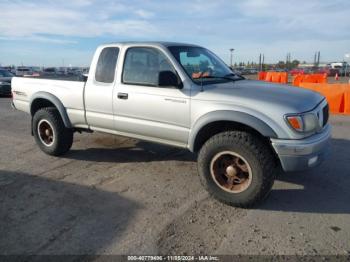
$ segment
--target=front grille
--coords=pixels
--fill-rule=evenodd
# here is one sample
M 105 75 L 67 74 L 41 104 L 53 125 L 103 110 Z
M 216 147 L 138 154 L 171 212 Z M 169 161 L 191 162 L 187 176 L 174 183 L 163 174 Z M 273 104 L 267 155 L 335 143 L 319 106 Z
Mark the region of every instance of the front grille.
M 321 126 L 325 126 L 327 124 L 329 117 L 329 106 L 328 104 L 322 109 L 323 111 L 323 125 Z

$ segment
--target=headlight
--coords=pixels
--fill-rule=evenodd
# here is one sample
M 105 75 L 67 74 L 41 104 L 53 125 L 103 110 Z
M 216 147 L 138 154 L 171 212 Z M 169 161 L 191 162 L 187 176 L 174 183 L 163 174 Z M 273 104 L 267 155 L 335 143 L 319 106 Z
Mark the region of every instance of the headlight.
M 304 113 L 306 114 L 291 115 L 287 115 L 286 118 L 287 122 L 291 128 L 298 132 L 303 132 L 307 133 L 310 132 L 315 131 L 318 129 L 319 125 L 318 119 L 316 115 L 312 113 Z
M 4 82 L 0 81 L 0 85 L 7 83 L 5 82 Z

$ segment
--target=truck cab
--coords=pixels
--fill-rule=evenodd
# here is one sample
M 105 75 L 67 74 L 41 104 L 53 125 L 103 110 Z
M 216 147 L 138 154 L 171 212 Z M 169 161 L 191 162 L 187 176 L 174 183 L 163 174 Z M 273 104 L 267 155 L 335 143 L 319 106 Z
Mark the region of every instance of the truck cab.
M 184 76 L 178 65 L 172 61 L 170 53 L 159 45 L 152 44 L 122 45 L 116 45 L 100 46 L 93 59 L 85 89 L 86 122 L 88 123 L 88 128 L 101 131 L 111 130 L 118 135 L 131 134 L 135 137 L 179 146 L 186 147 L 190 123 L 190 97 L 191 87 L 190 83 L 181 80 Z

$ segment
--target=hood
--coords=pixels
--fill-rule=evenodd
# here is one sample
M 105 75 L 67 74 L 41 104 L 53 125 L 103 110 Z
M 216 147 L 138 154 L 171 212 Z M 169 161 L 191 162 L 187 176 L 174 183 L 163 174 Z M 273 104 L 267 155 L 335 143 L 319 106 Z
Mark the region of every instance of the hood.
M 276 84 L 268 82 L 249 80 L 239 80 L 241 81 L 230 82 L 221 84 L 207 85 L 204 86 L 204 92 L 199 96 L 206 100 L 211 100 L 219 102 L 226 102 L 244 106 L 264 111 L 264 109 L 270 109 L 271 111 L 278 110 L 282 113 L 300 113 L 309 111 L 316 107 L 324 98 L 323 96 L 316 92 L 301 88 L 287 85 Z

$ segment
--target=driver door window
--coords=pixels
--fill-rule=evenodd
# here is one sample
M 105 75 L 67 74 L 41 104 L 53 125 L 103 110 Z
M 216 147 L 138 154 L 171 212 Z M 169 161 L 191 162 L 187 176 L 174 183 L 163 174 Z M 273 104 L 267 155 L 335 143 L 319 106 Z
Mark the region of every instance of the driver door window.
M 158 80 L 159 72 L 164 71 L 171 71 L 175 73 L 175 71 L 173 67 L 165 55 L 156 49 L 152 48 L 135 47 L 133 48 L 129 48 L 126 54 L 124 65 L 123 78 L 123 84 L 140 85 L 151 86 L 158 87 Z

